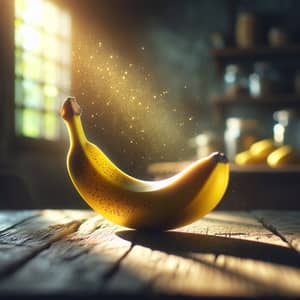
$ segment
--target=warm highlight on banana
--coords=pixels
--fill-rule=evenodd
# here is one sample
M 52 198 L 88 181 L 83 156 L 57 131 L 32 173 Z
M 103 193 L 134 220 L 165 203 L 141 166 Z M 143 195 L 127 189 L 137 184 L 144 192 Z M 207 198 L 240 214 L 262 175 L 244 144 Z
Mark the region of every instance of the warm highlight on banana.
M 214 209 L 222 198 L 227 188 L 229 179 L 229 164 L 224 154 L 216 152 L 209 156 L 195 162 L 179 173 L 171 178 L 159 181 L 143 181 L 128 175 L 121 170 L 96 146 L 86 138 L 81 121 L 81 109 L 75 98 L 69 97 L 63 104 L 61 114 L 67 126 L 70 140 L 70 146 L 67 158 L 67 166 L 69 175 L 74 186 L 83 199 L 88 203 L 91 208 L 109 220 L 123 226 L 136 229 L 159 230 L 166 230 L 190 224 Z

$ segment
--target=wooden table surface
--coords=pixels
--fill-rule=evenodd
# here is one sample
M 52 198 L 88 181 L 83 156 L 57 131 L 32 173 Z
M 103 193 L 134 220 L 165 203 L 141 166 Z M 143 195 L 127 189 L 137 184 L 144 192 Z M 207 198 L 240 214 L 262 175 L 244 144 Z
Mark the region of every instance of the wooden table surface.
M 42 211 L 1 211 L 0 216 L 0 298 L 50 297 L 65 295 L 66 299 L 72 296 L 85 299 L 102 296 L 108 297 L 139 298 L 143 295 L 155 298 L 231 297 L 257 298 L 278 297 L 300 297 L 300 211 L 257 211 L 243 212 L 215 211 L 191 225 L 171 231 L 162 233 L 155 232 L 141 233 L 114 225 L 90 211 L 68 210 L 44 210 Z

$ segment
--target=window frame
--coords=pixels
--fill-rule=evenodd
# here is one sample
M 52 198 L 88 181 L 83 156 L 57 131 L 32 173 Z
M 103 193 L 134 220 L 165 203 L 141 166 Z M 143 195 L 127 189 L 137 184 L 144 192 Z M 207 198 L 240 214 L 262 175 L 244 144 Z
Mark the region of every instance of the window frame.
M 32 138 L 19 135 L 16 134 L 15 121 L 15 77 L 15 1 L 0 0 L 1 9 L 0 12 L 0 45 L 6 45 L 1 49 L 0 62 L 1 67 L 0 70 L 0 104 L 2 108 L 0 111 L 0 160 L 5 162 L 11 153 L 18 153 L 26 151 L 33 152 L 53 153 L 67 149 L 66 148 L 67 140 L 65 136 L 61 135 L 55 140 L 49 140 L 42 138 Z M 62 8 L 67 9 L 58 0 L 50 0 L 55 4 Z M 70 71 L 72 75 L 72 58 L 71 56 Z M 71 46 L 73 39 L 73 31 L 70 38 Z M 71 79 L 70 92 L 72 91 L 72 77 Z M 68 11 L 72 17 L 71 11 L 68 7 Z

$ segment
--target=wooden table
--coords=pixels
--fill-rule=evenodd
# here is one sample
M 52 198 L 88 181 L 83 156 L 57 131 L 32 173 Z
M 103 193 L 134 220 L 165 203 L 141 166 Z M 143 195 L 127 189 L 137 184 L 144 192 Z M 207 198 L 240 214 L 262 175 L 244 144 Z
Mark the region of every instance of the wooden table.
M 300 212 L 268 211 L 233 212 L 216 211 L 191 225 L 172 231 L 161 233 L 143 233 L 116 226 L 90 211 L 68 210 L 44 210 L 42 211 L 1 211 L 0 216 L 0 298 L 9 298 L 43 297 L 47 299 L 63 295 L 65 299 L 73 296 L 83 299 L 122 296 L 122 299 L 142 299 L 142 294 L 152 298 L 161 298 L 226 297 L 262 298 L 273 297 L 300 297 Z

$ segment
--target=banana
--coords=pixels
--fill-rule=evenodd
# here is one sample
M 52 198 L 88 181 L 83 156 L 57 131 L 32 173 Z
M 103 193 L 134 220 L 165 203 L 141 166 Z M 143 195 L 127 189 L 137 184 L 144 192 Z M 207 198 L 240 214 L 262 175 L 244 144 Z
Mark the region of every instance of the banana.
M 275 150 L 271 153 L 269 155 L 267 158 L 267 162 L 269 166 L 275 168 L 297 163 L 300 163 L 300 159 L 299 154 L 292 146 L 288 145 L 284 145 Z
M 229 164 L 224 154 L 217 152 L 195 162 L 174 176 L 160 181 L 146 181 L 137 179 L 128 175 L 121 170 L 96 146 L 86 138 L 81 121 L 81 109 L 74 97 L 68 97 L 62 106 L 61 115 L 65 122 L 69 133 L 70 145 L 67 157 L 67 169 L 72 182 L 78 192 L 91 208 L 109 220 L 120 225 L 134 229 L 165 230 L 183 226 L 192 223 L 212 210 L 222 198 L 227 188 L 229 177 Z
M 249 150 L 241 152 L 237 154 L 236 153 L 235 159 L 235 163 L 238 165 L 243 166 L 247 165 L 256 164 L 258 163 L 256 159 L 252 156 Z
M 272 139 L 264 139 L 254 143 L 250 146 L 249 150 L 252 156 L 256 158 L 261 162 L 265 162 L 267 157 L 270 153 L 276 149 Z
M 265 164 L 267 158 L 270 153 L 276 149 L 275 145 L 271 139 L 264 139 L 254 143 L 250 146 L 248 150 L 239 153 L 235 156 L 235 160 L 236 164 L 240 165 L 261 164 Z

